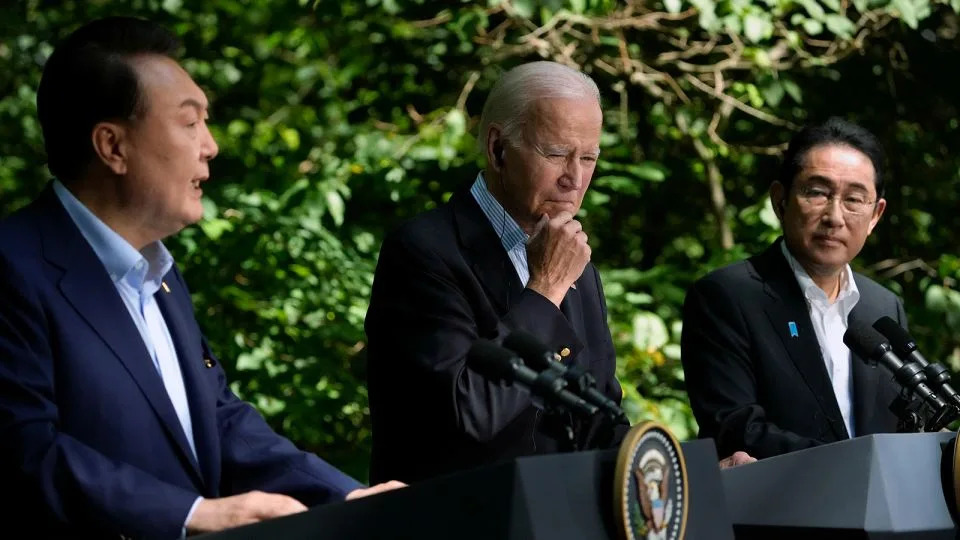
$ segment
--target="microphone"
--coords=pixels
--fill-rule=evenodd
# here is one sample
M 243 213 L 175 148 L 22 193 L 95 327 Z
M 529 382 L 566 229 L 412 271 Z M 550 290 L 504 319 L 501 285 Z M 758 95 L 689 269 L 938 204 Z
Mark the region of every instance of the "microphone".
M 843 341 L 848 348 L 856 353 L 865 361 L 871 365 L 882 364 L 894 374 L 895 378 L 901 385 L 917 394 L 937 412 L 941 411 L 948 405 L 924 383 L 925 378 L 919 367 L 911 363 L 905 364 L 892 350 L 890 343 L 875 329 L 864 324 L 856 324 L 851 321 L 850 326 L 843 336 Z
M 578 396 L 564 389 L 566 382 L 555 373 L 539 374 L 524 365 L 523 361 L 513 353 L 486 339 L 477 339 L 471 347 L 467 356 L 467 362 L 473 369 L 492 380 L 510 383 L 516 382 L 530 390 L 532 394 L 554 402 L 574 412 L 589 416 L 595 415 L 599 409 Z
M 581 366 L 567 366 L 556 360 L 553 352 L 533 335 L 521 330 L 516 330 L 504 339 L 503 346 L 517 353 L 525 363 L 535 370 L 540 371 L 552 370 L 558 372 L 568 384 L 574 394 L 578 395 L 586 401 L 602 410 L 613 419 L 619 421 L 630 423 L 623 410 L 612 400 L 596 389 L 596 381 L 592 374 Z
M 886 316 L 879 318 L 872 326 L 888 339 L 895 353 L 905 362 L 914 362 L 922 368 L 929 384 L 934 390 L 939 390 L 951 403 L 960 406 L 960 396 L 950 383 L 951 378 L 947 368 L 938 363 L 929 363 L 919 351 L 915 341 L 910 334 L 890 317 Z

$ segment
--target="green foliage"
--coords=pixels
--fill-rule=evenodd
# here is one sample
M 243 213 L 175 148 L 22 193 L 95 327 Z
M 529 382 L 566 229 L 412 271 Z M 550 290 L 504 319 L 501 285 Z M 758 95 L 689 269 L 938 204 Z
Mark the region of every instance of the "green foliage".
M 35 197 L 48 180 L 34 99 L 42 65 L 54 43 L 87 19 L 109 14 L 138 14 L 168 25 L 184 40 L 185 66 L 211 98 L 213 130 L 221 149 L 207 184 L 204 221 L 167 241 L 191 284 L 200 322 L 242 397 L 255 403 L 279 431 L 364 479 L 370 439 L 364 372 L 364 316 L 381 238 L 397 222 L 440 204 L 481 165 L 473 134 L 483 100 L 500 71 L 522 61 L 546 57 L 579 65 L 599 82 L 607 114 L 602 160 L 581 212 L 604 280 L 627 410 L 632 419 L 664 420 L 682 440 L 696 435 L 679 361 L 680 310 L 687 286 L 708 271 L 758 251 L 777 236 L 778 226 L 765 194 L 783 143 L 806 120 L 841 113 L 877 131 L 890 153 L 889 209 L 856 265 L 903 295 L 922 350 L 959 368 L 960 261 L 955 254 L 960 160 L 956 99 L 960 77 L 941 67 L 958 61 L 955 9 L 925 0 L 668 0 L 644 3 L 607 0 L 530 0 L 432 3 L 419 0 L 308 1 L 228 0 L 208 3 L 167 0 L 28 2 L 0 12 L 0 216 Z M 618 26 L 610 22 L 625 17 L 626 5 L 643 24 Z

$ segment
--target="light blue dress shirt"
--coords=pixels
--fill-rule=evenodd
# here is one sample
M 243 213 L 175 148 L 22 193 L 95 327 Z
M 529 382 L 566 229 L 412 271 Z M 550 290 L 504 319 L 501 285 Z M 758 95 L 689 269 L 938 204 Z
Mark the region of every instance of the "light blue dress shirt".
M 53 184 L 54 191 L 67 212 L 106 269 L 140 334 L 144 344 L 162 380 L 182 427 L 192 453 L 196 457 L 191 418 L 184 384 L 175 347 L 154 295 L 163 285 L 162 279 L 174 265 L 172 256 L 160 241 L 156 241 L 137 251 L 133 246 L 96 216 L 59 181 L 55 180 Z M 183 523 L 188 522 L 200 500 L 199 496 Z
M 523 286 L 527 285 L 530 277 L 527 256 L 526 246 L 529 236 L 506 211 L 505 209 L 488 190 L 482 172 L 480 172 L 471 188 L 471 193 L 494 228 L 506 252 L 514 267 Z

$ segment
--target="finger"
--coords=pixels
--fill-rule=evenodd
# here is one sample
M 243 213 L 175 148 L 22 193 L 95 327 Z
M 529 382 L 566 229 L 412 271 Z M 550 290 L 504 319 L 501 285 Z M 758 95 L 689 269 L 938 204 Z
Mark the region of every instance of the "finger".
M 269 494 L 264 497 L 263 504 L 258 506 L 258 515 L 262 518 L 266 518 L 282 516 L 300 512 L 307 510 L 306 506 L 301 503 L 297 500 L 288 496 L 277 494 Z
M 570 220 L 563 225 L 563 230 L 567 232 L 572 235 L 583 230 L 582 224 L 576 220 Z
M 582 230 L 578 231 L 577 231 L 575 235 L 575 239 L 584 244 L 588 244 L 588 235 L 584 232 Z
M 548 224 L 550 220 L 548 215 L 544 213 L 540 218 L 540 219 L 535 226 L 532 234 L 531 238 L 537 237 L 544 227 Z
M 573 220 L 574 218 L 573 214 L 567 211 L 562 211 L 552 218 L 550 222 L 558 226 L 563 225 Z
M 382 484 L 390 489 L 395 489 L 405 487 L 407 487 L 407 484 L 403 482 L 395 480 L 391 480 Z

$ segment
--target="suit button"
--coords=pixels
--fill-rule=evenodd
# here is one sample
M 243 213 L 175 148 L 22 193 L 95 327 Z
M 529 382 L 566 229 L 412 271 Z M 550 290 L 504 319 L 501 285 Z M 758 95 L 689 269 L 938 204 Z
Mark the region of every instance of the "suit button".
M 562 358 L 566 358 L 567 357 L 571 354 L 571 350 L 567 347 L 563 347 L 559 352 L 559 353 Z
M 209 358 L 205 358 L 204 360 L 204 364 L 207 368 L 211 368 L 216 364 L 213 360 Z

